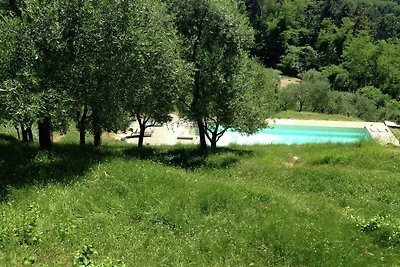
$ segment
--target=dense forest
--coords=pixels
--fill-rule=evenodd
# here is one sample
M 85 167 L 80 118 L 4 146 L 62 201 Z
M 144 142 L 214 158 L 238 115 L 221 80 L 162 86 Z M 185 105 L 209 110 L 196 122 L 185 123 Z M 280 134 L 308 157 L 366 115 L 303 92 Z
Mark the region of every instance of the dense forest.
M 94 145 L 101 145 L 101 132 L 123 130 L 134 117 L 140 124 L 139 146 L 143 145 L 144 131 L 156 122 L 168 122 L 170 112 L 176 111 L 196 125 L 199 131 L 201 147 L 206 149 L 206 138 L 214 147 L 227 128 L 233 128 L 250 134 L 265 125 L 265 119 L 278 110 L 293 110 L 345 114 L 368 120 L 400 120 L 400 1 L 370 0 L 246 0 L 196 0 L 80 1 L 55 0 L 49 1 L 25 0 L 0 0 L 0 121 L 14 126 L 25 143 L 33 139 L 32 127 L 37 125 L 40 147 L 51 149 L 51 131 L 66 131 L 70 122 L 74 121 L 81 134 L 80 143 L 85 144 L 86 131 L 94 134 Z M 279 74 L 301 77 L 301 83 L 278 89 Z
M 291 109 L 348 114 L 370 120 L 390 119 L 399 121 L 400 113 L 399 97 L 400 92 L 400 1 L 364 0 L 353 1 L 349 0 L 270 0 L 266 1 L 250 0 L 246 2 L 249 19 L 255 31 L 255 45 L 252 50 L 252 54 L 258 57 L 268 67 L 279 69 L 286 74 L 304 77 L 302 85 L 292 87 L 285 91 L 281 105 L 283 109 Z M 314 80 L 315 86 L 310 86 L 310 80 Z M 319 85 L 315 84 L 315 79 L 319 80 Z M 319 71 L 305 74 L 311 70 Z

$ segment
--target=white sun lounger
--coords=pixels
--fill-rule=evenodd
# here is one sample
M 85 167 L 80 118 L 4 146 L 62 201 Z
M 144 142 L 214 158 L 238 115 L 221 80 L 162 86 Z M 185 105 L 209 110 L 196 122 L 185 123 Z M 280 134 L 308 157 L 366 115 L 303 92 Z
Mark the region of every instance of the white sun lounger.
M 400 125 L 399 125 L 394 122 L 388 121 L 384 121 L 384 124 L 389 127 L 396 128 L 400 128 Z

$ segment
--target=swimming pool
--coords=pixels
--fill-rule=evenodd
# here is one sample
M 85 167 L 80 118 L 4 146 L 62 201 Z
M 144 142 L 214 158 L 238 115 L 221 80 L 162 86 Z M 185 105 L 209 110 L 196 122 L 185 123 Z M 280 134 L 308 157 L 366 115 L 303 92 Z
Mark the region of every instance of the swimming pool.
M 296 144 L 319 143 L 345 143 L 365 141 L 371 140 L 371 137 L 366 128 L 337 127 L 323 126 L 274 125 L 270 125 L 270 127 L 260 130 L 256 133 L 251 135 L 244 135 L 238 132 L 229 129 L 221 138 L 218 143 L 218 146 L 226 146 L 230 144 L 248 145 L 257 144 Z

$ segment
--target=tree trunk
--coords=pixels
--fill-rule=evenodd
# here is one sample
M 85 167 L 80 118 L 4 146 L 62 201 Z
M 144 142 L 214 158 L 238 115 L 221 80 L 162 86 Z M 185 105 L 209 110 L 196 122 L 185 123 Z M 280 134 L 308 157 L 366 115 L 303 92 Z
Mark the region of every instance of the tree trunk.
M 22 125 L 21 125 L 22 141 L 24 143 L 28 143 L 28 134 L 24 126 Z
M 214 150 L 216 150 L 217 146 L 217 136 L 214 136 L 213 134 L 212 139 L 210 142 L 211 144 L 211 148 Z
M 206 151 L 207 149 L 206 138 L 205 127 L 203 121 L 201 119 L 197 120 L 197 122 L 199 131 L 200 143 L 200 150 Z
M 32 130 L 31 127 L 29 127 L 26 129 L 28 136 L 28 142 L 33 142 L 34 141 L 33 136 Z
M 82 116 L 78 110 L 77 115 L 77 125 L 80 135 L 80 145 L 82 146 L 86 144 L 86 122 L 87 114 L 88 110 L 86 106 L 85 106 L 83 111 Z
M 17 133 L 18 139 L 19 141 L 21 139 L 20 132 L 19 133 L 19 129 L 16 125 L 15 128 L 15 129 Z
M 80 140 L 80 145 L 82 146 L 86 144 L 86 131 L 84 127 L 83 128 L 79 128 Z
M 100 129 L 96 129 L 94 132 L 94 146 L 97 147 L 101 146 L 102 142 L 100 141 L 102 141 L 101 138 L 102 130 Z
M 209 140 L 211 144 L 212 149 L 215 151 L 217 147 L 217 143 L 219 139 L 218 136 L 218 131 L 219 125 L 218 123 L 215 127 L 214 131 L 211 132 L 211 138 L 209 138 Z
M 101 145 L 101 138 L 102 130 L 100 125 L 99 124 L 99 119 L 97 111 L 94 110 L 93 113 L 93 120 L 92 118 L 93 127 L 94 145 L 96 147 L 102 146 Z
M 197 61 L 197 55 L 198 51 L 199 41 L 203 32 L 204 27 L 203 24 L 204 20 L 200 20 L 197 26 L 197 37 L 195 42 L 193 46 L 192 55 L 192 62 L 194 63 L 196 71 L 195 72 L 193 91 L 193 98 L 192 103 L 190 107 L 190 112 L 195 115 L 195 116 L 199 131 L 200 143 L 200 151 L 205 152 L 207 151 L 206 136 L 206 131 L 205 126 L 201 118 L 201 107 L 200 100 L 201 96 L 200 79 L 201 78 L 200 65 Z
M 50 151 L 52 148 L 52 142 L 51 125 L 51 121 L 50 117 L 46 117 L 38 123 L 39 133 L 39 140 L 40 148 L 43 149 Z
M 303 102 L 299 102 L 299 108 L 298 112 L 302 112 L 303 108 Z
M 138 147 L 143 147 L 143 146 L 145 131 L 146 128 L 145 125 L 140 125 L 140 130 L 138 142 Z

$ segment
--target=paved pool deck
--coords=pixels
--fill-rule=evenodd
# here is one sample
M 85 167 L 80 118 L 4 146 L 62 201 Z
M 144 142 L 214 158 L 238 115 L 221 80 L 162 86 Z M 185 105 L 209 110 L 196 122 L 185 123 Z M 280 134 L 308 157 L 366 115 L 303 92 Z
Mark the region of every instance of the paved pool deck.
M 331 127 L 365 128 L 376 142 L 385 145 L 392 144 L 390 145 L 400 146 L 400 144 L 388 127 L 384 123 L 376 122 L 344 121 L 311 120 L 276 119 L 269 119 L 269 124 L 288 125 L 314 126 Z M 198 136 L 191 134 L 190 128 L 194 128 L 192 123 L 179 117 L 175 114 L 172 114 L 172 121 L 158 126 L 148 128 L 147 131 L 152 136 L 144 138 L 144 145 L 149 145 L 153 146 L 162 145 L 174 145 L 179 143 L 186 144 L 194 144 L 198 143 Z M 137 143 L 138 139 L 136 138 L 129 138 L 129 136 L 133 134 L 129 131 L 125 134 L 118 134 L 118 138 L 120 139 L 128 137 L 126 140 L 129 143 Z M 134 132 L 139 128 L 137 122 L 133 122 L 130 127 Z
M 145 132 L 151 134 L 151 137 L 144 137 L 144 145 L 156 146 L 161 145 L 174 145 L 179 143 L 184 144 L 194 144 L 198 143 L 198 136 L 190 134 L 190 129 L 193 128 L 192 123 L 179 117 L 175 114 L 171 114 L 172 119 L 169 123 L 164 123 L 160 126 L 150 127 Z M 127 131 L 127 134 L 118 134 L 119 139 L 127 137 L 126 142 L 131 143 L 137 143 L 139 138 L 129 138 L 131 131 Z M 134 132 L 138 131 L 139 127 L 138 122 L 134 121 L 130 126 L 133 131 Z

